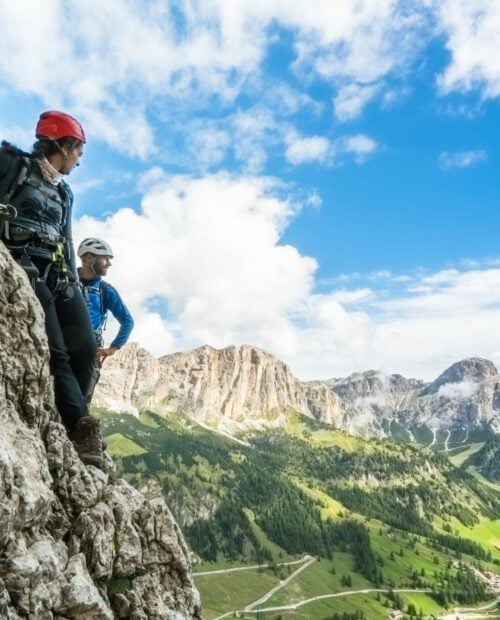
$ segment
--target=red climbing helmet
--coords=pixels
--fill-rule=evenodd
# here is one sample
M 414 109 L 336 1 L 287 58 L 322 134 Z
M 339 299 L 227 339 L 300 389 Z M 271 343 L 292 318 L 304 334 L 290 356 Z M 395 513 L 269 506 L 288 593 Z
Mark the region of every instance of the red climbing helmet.
M 69 137 L 77 139 L 84 143 L 86 142 L 84 130 L 79 122 L 71 116 L 63 112 L 57 111 L 46 111 L 41 114 L 36 127 L 36 137 L 39 139 L 57 140 L 64 137 Z

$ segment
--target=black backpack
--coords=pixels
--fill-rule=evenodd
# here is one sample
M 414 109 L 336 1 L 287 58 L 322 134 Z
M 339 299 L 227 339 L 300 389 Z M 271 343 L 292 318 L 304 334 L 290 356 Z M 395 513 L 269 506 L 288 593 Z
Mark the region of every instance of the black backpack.
M 0 149 L 0 203 L 8 204 L 15 192 L 23 183 L 31 167 L 31 156 L 3 140 Z

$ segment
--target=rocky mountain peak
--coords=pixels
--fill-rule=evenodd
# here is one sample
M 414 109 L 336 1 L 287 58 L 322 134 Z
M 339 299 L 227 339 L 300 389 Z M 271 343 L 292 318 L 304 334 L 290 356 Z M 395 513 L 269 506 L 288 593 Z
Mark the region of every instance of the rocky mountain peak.
M 415 379 L 408 379 L 399 374 L 387 375 L 379 371 L 371 370 L 363 372 L 354 373 L 346 378 L 331 380 L 327 382 L 331 389 L 346 402 L 351 403 L 360 399 L 371 398 L 381 394 L 392 395 L 405 394 L 423 386 L 423 382 Z
M 465 383 L 478 384 L 483 381 L 497 376 L 498 372 L 494 364 L 489 360 L 478 357 L 473 357 L 464 359 L 453 364 L 448 368 L 434 381 L 422 390 L 421 396 L 435 394 L 444 386 L 448 384 L 456 384 Z
M 9 620 L 32 618 L 43 620 L 62 618 L 109 620 L 116 618 L 186 618 L 202 620 L 199 596 L 192 579 L 189 553 L 179 529 L 164 501 L 159 498 L 148 501 L 125 481 L 112 479 L 113 462 L 107 457 L 107 471 L 83 466 L 55 410 L 43 313 L 23 271 L 16 265 L 0 241 L 0 426 L 0 617 Z M 123 355 L 132 368 L 142 353 L 134 347 Z

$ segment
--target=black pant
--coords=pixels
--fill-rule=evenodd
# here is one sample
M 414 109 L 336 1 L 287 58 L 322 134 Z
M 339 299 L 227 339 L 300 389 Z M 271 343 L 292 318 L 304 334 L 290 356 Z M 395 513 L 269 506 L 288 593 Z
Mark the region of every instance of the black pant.
M 79 287 L 76 283 L 68 283 L 66 287 L 58 285 L 50 276 L 47 281 L 39 280 L 35 282 L 35 292 L 45 312 L 45 324 L 50 350 L 50 367 L 54 380 L 55 402 L 68 433 L 73 431 L 79 419 L 89 414 L 86 398 L 91 383 L 96 354 L 96 344 L 86 305 Z
M 88 407 L 90 407 L 94 392 L 98 382 L 99 382 L 101 371 L 101 367 L 95 359 L 91 382 L 86 396 L 86 398 Z

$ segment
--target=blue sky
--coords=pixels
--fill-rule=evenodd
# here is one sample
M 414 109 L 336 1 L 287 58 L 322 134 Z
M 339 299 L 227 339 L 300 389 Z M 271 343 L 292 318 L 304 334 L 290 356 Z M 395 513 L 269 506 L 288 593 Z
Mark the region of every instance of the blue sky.
M 29 149 L 37 116 L 43 109 L 60 108 L 80 118 L 89 138 L 81 167 L 68 179 L 75 192 L 75 238 L 98 235 L 112 243 L 116 256 L 108 279 L 118 287 L 137 319 L 134 339 L 157 355 L 208 344 L 218 347 L 248 343 L 260 346 L 287 362 L 300 378 L 326 378 L 372 368 L 430 379 L 458 359 L 478 354 L 500 363 L 500 254 L 498 246 L 500 95 L 500 5 L 494 0 L 315 0 L 155 0 L 47 2 L 0 0 L 0 135 Z

